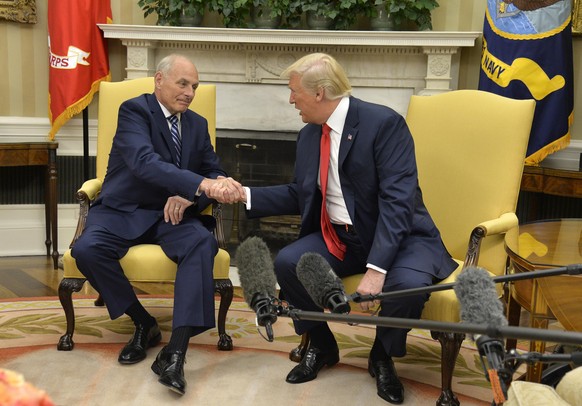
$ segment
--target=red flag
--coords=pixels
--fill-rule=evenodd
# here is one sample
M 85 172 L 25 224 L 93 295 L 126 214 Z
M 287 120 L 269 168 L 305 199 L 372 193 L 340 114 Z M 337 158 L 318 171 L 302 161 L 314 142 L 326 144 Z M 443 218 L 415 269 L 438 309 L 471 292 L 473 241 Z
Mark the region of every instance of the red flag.
M 100 81 L 111 81 L 107 45 L 102 32 L 96 24 L 112 22 L 110 0 L 48 0 L 48 7 L 49 77 L 49 119 L 52 126 L 48 137 L 53 140 L 60 127 L 90 104 L 94 95 L 98 90 Z

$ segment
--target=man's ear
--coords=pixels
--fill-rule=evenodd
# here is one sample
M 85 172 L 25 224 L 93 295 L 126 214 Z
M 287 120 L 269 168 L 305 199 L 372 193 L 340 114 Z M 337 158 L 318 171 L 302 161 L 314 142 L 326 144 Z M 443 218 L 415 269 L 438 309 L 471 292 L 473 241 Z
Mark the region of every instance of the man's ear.
M 325 90 L 323 87 L 319 87 L 317 91 L 315 97 L 316 95 L 316 100 L 319 102 L 323 100 L 325 95 Z
M 155 88 L 158 89 L 160 88 L 161 84 L 162 77 L 162 73 L 160 72 L 156 72 L 154 76 L 154 80 Z

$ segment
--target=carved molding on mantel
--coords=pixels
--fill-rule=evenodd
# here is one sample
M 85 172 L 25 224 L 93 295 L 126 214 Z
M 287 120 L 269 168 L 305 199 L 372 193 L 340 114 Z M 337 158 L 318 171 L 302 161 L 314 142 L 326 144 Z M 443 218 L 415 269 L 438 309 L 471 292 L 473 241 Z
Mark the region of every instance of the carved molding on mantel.
M 187 27 L 179 27 L 140 25 L 98 24 L 104 32 L 106 38 L 131 39 L 143 39 L 160 41 L 185 42 L 204 42 L 274 44 L 317 45 L 346 45 L 369 46 L 418 46 L 473 47 L 476 39 L 480 36 L 481 32 L 449 32 L 427 31 L 340 31 L 306 30 L 260 29 L 228 28 Z
M 339 31 L 178 27 L 100 24 L 106 38 L 118 38 L 127 50 L 126 79 L 153 76 L 158 61 L 170 53 L 177 52 L 190 56 L 195 61 L 202 81 L 220 84 L 217 117 L 219 128 L 277 131 L 297 130 L 300 126 L 296 114 L 287 104 L 287 82 L 279 77 L 281 72 L 299 57 L 312 52 L 326 52 L 334 55 L 347 71 L 355 94 L 369 100 L 389 105 L 402 114 L 406 109 L 410 95 L 442 93 L 457 88 L 460 53 L 463 47 L 474 47 L 480 32 L 395 31 Z M 265 113 L 262 117 L 256 117 L 258 111 Z M 248 100 L 254 101 L 250 106 Z

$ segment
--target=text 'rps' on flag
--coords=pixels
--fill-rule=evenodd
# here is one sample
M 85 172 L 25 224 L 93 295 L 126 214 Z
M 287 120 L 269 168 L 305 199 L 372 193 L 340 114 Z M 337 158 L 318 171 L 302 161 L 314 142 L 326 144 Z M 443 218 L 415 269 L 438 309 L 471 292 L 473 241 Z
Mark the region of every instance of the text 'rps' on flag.
M 48 0 L 49 84 L 49 118 L 51 126 L 49 137 L 52 141 L 57 132 L 68 120 L 88 106 L 99 87 L 100 81 L 110 81 L 110 74 L 107 45 L 102 32 L 97 24 L 112 23 L 110 0 Z

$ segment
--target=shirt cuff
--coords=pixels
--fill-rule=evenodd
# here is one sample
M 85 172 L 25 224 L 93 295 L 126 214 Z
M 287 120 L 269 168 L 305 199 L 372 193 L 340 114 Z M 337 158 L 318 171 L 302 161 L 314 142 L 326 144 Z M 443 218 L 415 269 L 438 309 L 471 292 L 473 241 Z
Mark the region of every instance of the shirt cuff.
M 250 210 L 251 208 L 251 195 L 250 188 L 245 186 L 242 187 L 244 188 L 246 195 L 246 203 L 245 201 L 246 210 Z
M 372 269 L 383 274 L 387 274 L 387 271 L 383 269 L 372 264 L 368 263 L 367 266 L 367 268 Z

